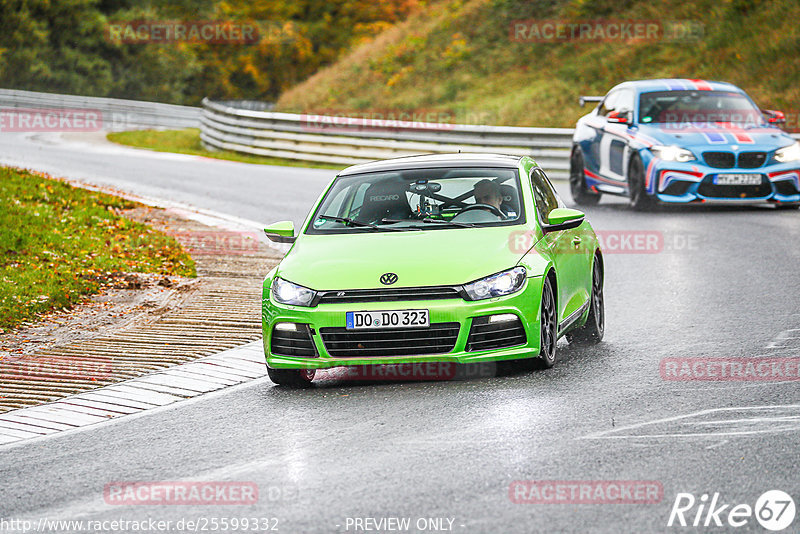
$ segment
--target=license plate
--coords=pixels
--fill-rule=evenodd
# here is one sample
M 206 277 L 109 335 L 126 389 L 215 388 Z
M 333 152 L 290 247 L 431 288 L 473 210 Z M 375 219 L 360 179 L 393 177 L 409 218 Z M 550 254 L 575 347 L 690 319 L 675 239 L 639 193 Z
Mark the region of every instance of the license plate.
M 714 183 L 718 185 L 760 185 L 762 182 L 762 176 L 759 174 L 718 174 L 714 179 Z
M 429 327 L 429 315 L 428 310 L 421 309 L 419 310 L 366 311 L 360 312 L 346 312 L 346 329 L 367 329 L 425 327 Z

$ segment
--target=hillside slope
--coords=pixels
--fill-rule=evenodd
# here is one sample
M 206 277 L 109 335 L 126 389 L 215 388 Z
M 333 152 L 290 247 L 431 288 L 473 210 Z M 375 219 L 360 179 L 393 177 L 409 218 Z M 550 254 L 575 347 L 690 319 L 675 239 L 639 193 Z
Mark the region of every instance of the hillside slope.
M 796 112 L 800 107 L 800 27 L 794 22 L 800 18 L 800 3 L 794 1 L 724 0 L 701 0 L 685 3 L 663 0 L 642 3 L 629 1 L 547 0 L 442 0 L 349 53 L 343 59 L 282 94 L 277 106 L 279 110 L 299 112 L 362 111 L 389 113 L 404 110 L 433 110 L 451 113 L 456 122 L 570 127 L 586 110 L 576 106 L 579 94 L 603 94 L 612 86 L 627 79 L 681 77 L 730 81 L 745 89 L 763 107 Z M 696 38 L 680 39 L 543 42 L 514 42 L 511 31 L 513 22 L 528 19 L 583 22 L 600 20 L 653 22 L 684 21 L 703 34 Z

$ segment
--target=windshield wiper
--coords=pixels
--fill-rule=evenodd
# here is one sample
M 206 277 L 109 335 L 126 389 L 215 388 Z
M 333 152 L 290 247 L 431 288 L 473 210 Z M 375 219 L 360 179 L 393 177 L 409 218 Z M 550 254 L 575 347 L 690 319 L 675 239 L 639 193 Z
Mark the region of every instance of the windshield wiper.
M 358 227 L 366 227 L 377 230 L 381 230 L 385 229 L 393 231 L 402 231 L 406 230 L 402 228 L 382 227 L 375 224 L 356 220 L 351 218 L 334 216 L 326 215 L 318 215 L 317 217 L 330 220 L 344 224 L 353 226 Z
M 468 223 L 442 220 L 430 218 L 424 218 L 421 222 L 429 223 L 433 223 L 443 225 L 448 225 L 452 226 L 472 228 L 476 226 L 472 223 Z
M 419 221 L 426 223 L 433 223 L 442 225 L 446 225 L 462 227 L 474 227 L 475 225 L 471 223 L 467 223 L 448 221 L 430 218 L 424 218 Z M 413 221 L 413 219 L 400 220 L 396 219 L 389 219 L 385 218 L 380 221 L 386 223 L 395 223 Z M 406 228 L 409 228 L 419 229 L 423 227 L 416 225 L 418 226 L 410 226 Z

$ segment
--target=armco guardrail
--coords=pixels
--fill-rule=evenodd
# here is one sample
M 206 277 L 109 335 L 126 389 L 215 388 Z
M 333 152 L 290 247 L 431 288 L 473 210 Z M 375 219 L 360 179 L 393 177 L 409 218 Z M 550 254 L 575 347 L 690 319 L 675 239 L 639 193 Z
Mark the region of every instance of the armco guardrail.
M 100 127 L 104 130 L 127 130 L 143 128 L 176 128 L 199 127 L 202 113 L 202 108 L 141 101 L 44 93 L 18 90 L 0 89 L 0 108 L 35 109 L 67 109 L 96 110 L 102 114 L 102 123 Z
M 201 131 L 201 140 L 207 149 L 221 149 L 256 155 L 339 164 L 352 164 L 394 157 L 426 153 L 479 152 L 530 155 L 555 179 L 567 179 L 572 129 L 467 125 L 409 122 L 395 126 L 389 121 L 379 123 L 344 117 L 327 117 L 260 111 L 235 107 L 232 103 L 216 102 L 204 98 Z

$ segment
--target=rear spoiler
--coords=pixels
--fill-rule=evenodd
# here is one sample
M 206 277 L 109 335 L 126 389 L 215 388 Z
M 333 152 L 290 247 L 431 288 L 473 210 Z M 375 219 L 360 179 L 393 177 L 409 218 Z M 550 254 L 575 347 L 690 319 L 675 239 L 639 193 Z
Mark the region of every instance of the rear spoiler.
M 604 96 L 580 96 L 579 99 L 579 106 L 584 107 L 587 102 L 601 102 L 604 98 Z

